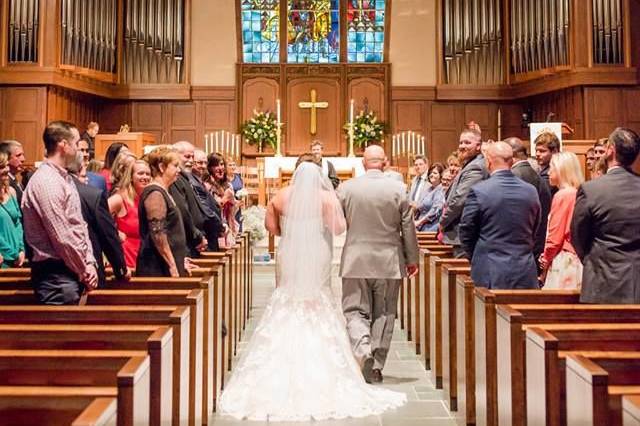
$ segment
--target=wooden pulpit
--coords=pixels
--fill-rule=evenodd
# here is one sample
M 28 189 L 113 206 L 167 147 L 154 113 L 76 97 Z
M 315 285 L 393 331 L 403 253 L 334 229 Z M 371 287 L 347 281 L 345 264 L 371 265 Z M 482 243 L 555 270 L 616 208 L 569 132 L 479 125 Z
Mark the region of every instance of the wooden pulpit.
M 95 138 L 95 155 L 97 159 L 104 159 L 107 150 L 110 145 L 117 142 L 126 144 L 131 152 L 135 154 L 140 159 L 143 155 L 144 147 L 148 145 L 153 145 L 156 143 L 154 134 L 139 132 L 128 132 L 130 133 L 106 134 L 98 134 Z

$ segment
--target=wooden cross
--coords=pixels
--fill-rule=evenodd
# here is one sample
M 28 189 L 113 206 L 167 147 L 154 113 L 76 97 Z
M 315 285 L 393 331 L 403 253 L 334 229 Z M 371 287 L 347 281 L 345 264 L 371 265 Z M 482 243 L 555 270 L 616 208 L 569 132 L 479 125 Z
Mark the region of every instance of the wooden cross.
M 310 94 L 311 102 L 299 102 L 298 106 L 302 109 L 311 109 L 310 130 L 310 135 L 316 135 L 317 131 L 317 108 L 328 108 L 328 102 L 317 102 L 317 93 L 315 89 L 311 89 Z

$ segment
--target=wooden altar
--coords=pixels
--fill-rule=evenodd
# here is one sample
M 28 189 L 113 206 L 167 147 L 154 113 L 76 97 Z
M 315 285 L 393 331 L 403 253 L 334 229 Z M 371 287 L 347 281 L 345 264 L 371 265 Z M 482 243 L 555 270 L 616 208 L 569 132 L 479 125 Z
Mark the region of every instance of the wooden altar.
M 155 137 L 153 134 L 141 132 L 128 132 L 130 133 L 107 134 L 98 134 L 95 138 L 95 155 L 97 159 L 103 159 L 109 146 L 114 143 L 118 142 L 126 144 L 131 152 L 132 152 L 139 158 L 143 156 L 145 146 L 150 145 L 154 145 L 156 142 Z

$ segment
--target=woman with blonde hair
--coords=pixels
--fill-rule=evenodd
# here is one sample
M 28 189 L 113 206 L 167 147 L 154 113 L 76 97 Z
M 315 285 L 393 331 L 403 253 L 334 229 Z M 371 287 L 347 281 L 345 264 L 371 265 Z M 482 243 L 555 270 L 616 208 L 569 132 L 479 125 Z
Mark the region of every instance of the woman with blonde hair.
M 151 178 L 151 174 L 149 166 L 144 160 L 136 160 L 127 167 L 124 172 L 118 186 L 108 200 L 110 213 L 114 216 L 121 239 L 127 267 L 132 268 L 136 268 L 136 261 L 140 245 L 139 222 L 138 216 L 139 202 L 139 198 L 145 188 L 150 182 Z
M 121 186 L 121 181 L 126 173 L 128 168 L 137 160 L 136 156 L 128 150 L 122 150 L 115 159 L 112 165 L 110 179 L 111 184 L 110 189 L 111 193 L 116 192 Z
M 545 289 L 573 289 L 580 288 L 582 276 L 582 265 L 571 242 L 570 228 L 576 199 L 577 188 L 585 181 L 578 158 L 574 153 L 566 152 L 561 152 L 553 155 L 550 162 L 549 178 L 550 184 L 560 189 L 553 198 L 548 220 L 547 235 L 544 250 L 540 258 L 540 263 Z
M 0 262 L 1 268 L 18 267 L 22 266 L 25 260 L 24 241 L 21 210 L 18 204 L 15 190 L 10 186 L 9 165 L 9 160 L 7 154 L 0 152 Z

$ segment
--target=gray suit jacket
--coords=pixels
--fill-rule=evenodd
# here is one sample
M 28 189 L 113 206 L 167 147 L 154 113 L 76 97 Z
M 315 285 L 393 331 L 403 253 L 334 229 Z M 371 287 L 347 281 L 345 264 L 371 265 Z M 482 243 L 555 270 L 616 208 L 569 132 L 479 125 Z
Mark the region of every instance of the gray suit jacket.
M 484 156 L 479 154 L 462 168 L 452 183 L 448 193 L 444 212 L 440 223 L 443 230 L 443 241 L 448 244 L 460 245 L 458 230 L 459 225 L 466 199 L 472 186 L 488 178 L 488 173 L 486 168 Z
M 418 248 L 415 228 L 404 185 L 392 179 L 388 179 L 381 171 L 371 170 L 364 175 L 345 182 L 338 188 L 338 194 L 345 213 L 347 224 L 347 233 L 345 245 L 343 249 L 340 274 L 344 278 L 362 278 L 399 279 L 406 276 L 406 264 L 418 264 Z
M 571 227 L 571 238 L 575 249 L 584 266 L 581 293 L 581 302 L 592 303 L 640 303 L 640 214 L 640 177 L 618 167 L 600 178 L 584 183 L 577 192 L 576 201 Z

